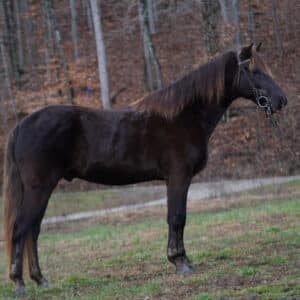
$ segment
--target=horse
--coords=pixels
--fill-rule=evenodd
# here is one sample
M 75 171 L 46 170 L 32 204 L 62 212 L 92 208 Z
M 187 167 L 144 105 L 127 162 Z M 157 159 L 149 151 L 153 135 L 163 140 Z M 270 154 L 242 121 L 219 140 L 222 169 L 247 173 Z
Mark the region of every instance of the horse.
M 229 106 L 235 99 L 242 97 L 251 101 L 263 109 L 270 115 L 283 108 L 287 103 L 286 95 L 274 80 L 270 71 L 259 53 L 260 46 L 252 44 L 236 50 L 228 50 L 166 87 L 145 96 L 133 105 L 126 108 L 110 110 L 97 110 L 79 106 L 57 105 L 49 106 L 33 113 L 22 120 L 11 132 L 6 145 L 4 175 L 4 235 L 8 259 L 9 277 L 15 284 L 17 294 L 27 293 L 23 277 L 23 258 L 27 255 L 30 277 L 41 287 L 48 287 L 48 282 L 42 274 L 38 257 L 38 239 L 44 214 L 51 194 L 59 181 L 64 178 L 70 182 L 74 177 L 92 182 L 110 185 L 122 185 L 154 180 L 164 180 L 167 188 L 167 211 L 168 235 L 167 258 L 174 265 L 177 273 L 187 273 L 195 271 L 195 267 L 189 259 L 184 246 L 184 231 L 186 220 L 186 206 L 188 189 L 194 175 L 205 168 L 208 157 L 208 144 L 211 134 Z

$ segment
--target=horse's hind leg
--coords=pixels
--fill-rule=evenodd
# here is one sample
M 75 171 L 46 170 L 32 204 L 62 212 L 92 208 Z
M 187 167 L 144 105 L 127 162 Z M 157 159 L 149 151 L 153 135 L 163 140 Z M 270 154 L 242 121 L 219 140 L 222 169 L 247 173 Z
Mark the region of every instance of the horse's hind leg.
M 39 287 L 47 288 L 49 286 L 47 281 L 42 274 L 41 271 L 39 264 L 38 253 L 38 237 L 40 232 L 40 228 L 41 222 L 38 222 L 38 223 L 32 226 L 31 240 L 27 243 L 28 264 L 29 268 L 29 272 L 31 279 L 35 281 Z
M 16 284 L 16 292 L 21 294 L 26 292 L 25 285 L 23 279 L 23 263 L 24 249 L 28 257 L 30 276 L 40 285 L 46 285 L 46 281 L 42 275 L 40 269 L 38 262 L 37 241 L 40 229 L 40 224 L 44 214 L 48 201 L 50 195 L 55 185 L 50 188 L 49 186 L 42 188 L 34 188 L 36 189 L 24 187 L 24 193 L 23 206 L 18 216 L 17 216 L 13 232 L 13 236 L 11 256 L 10 273 L 10 277 Z
M 11 279 L 15 282 L 16 286 L 16 290 L 15 290 L 17 294 L 25 294 L 27 293 L 23 279 L 23 254 L 25 239 L 26 238 L 24 230 L 18 230 L 14 229 L 12 245 L 11 259 L 9 275 Z

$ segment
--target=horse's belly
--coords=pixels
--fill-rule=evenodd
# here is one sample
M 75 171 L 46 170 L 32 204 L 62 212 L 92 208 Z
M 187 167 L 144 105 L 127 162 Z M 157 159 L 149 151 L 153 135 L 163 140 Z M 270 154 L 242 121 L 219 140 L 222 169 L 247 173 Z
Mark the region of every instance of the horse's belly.
M 123 185 L 141 182 L 146 181 L 163 179 L 156 171 L 152 170 L 135 170 L 134 168 L 108 167 L 93 165 L 92 167 L 88 168 L 81 178 L 88 181 L 98 183 L 109 185 Z

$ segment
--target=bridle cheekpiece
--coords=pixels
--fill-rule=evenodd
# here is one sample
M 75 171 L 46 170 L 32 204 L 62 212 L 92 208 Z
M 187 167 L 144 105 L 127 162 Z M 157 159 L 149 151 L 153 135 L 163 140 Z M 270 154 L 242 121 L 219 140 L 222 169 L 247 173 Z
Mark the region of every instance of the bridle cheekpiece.
M 239 62 L 239 79 L 240 77 L 240 71 L 244 72 L 246 78 L 250 86 L 251 92 L 253 93 L 255 100 L 256 103 L 259 108 L 263 109 L 266 115 L 266 116 L 270 121 L 273 127 L 277 127 L 278 125 L 277 120 L 273 117 L 272 113 L 273 111 L 271 99 L 267 96 L 265 90 L 256 88 L 246 72 L 246 65 L 249 65 L 250 61 L 250 59 L 248 59 L 241 62 Z

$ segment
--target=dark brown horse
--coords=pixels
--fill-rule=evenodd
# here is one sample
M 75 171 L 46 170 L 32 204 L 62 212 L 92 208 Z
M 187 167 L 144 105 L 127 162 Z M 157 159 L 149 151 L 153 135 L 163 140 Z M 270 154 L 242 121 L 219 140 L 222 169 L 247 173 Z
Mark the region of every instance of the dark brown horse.
M 235 98 L 243 97 L 251 100 L 271 114 L 286 105 L 287 101 L 284 93 L 274 81 L 254 46 L 250 45 L 238 51 L 230 51 L 223 54 L 167 87 L 148 96 L 137 102 L 136 106 L 127 109 L 102 111 L 76 106 L 49 106 L 32 114 L 19 123 L 9 136 L 5 157 L 4 217 L 5 237 L 9 262 L 9 275 L 16 285 L 18 293 L 26 292 L 23 277 L 23 257 L 25 253 L 28 257 L 30 276 L 40 286 L 47 286 L 47 282 L 41 272 L 38 260 L 37 243 L 42 219 L 44 215 L 50 195 L 60 179 L 80 178 L 93 182 L 112 185 L 121 185 L 157 179 L 165 180 L 167 187 L 168 209 L 167 220 L 169 227 L 169 233 L 167 253 L 168 258 L 176 267 L 177 272 L 187 273 L 195 269 L 186 255 L 183 239 L 186 218 L 186 207 L 187 193 L 192 177 L 205 167 L 207 159 L 207 147 L 210 136 L 224 113 Z

